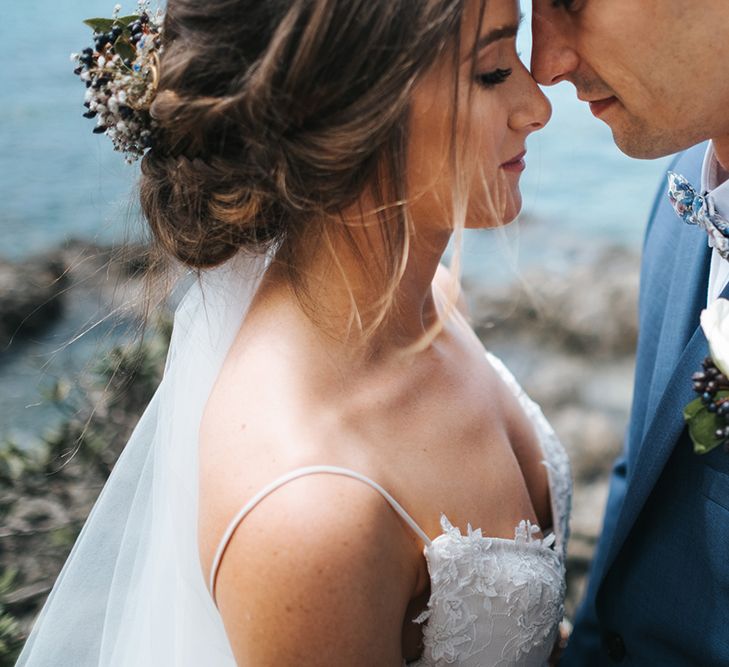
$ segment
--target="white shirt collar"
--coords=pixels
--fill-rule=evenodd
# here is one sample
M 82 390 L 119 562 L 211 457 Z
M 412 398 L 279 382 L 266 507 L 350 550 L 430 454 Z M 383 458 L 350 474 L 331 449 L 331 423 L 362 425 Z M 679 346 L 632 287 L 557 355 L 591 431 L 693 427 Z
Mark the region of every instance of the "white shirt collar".
M 708 192 L 713 198 L 716 211 L 729 219 L 729 174 L 723 170 L 716 157 L 713 142 L 709 142 L 702 167 L 701 188 L 702 192 Z M 707 304 L 711 304 L 720 294 L 729 282 L 729 262 L 722 259 L 717 250 L 713 249 L 712 253 L 707 298 Z
M 718 213 L 729 219 L 729 173 L 722 168 L 716 157 L 713 142 L 709 142 L 702 167 L 701 184 L 701 191 L 709 193 L 713 199 Z

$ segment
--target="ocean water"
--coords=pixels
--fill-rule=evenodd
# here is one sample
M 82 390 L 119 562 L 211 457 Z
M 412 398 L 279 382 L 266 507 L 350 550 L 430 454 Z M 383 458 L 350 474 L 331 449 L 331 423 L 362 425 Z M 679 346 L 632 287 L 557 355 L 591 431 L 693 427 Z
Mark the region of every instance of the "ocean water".
M 110 15 L 114 0 L 28 0 L 5 3 L 3 37 L 0 41 L 0 91 L 0 228 L 3 240 L 0 256 L 17 260 L 53 248 L 66 239 L 79 238 L 98 243 L 116 242 L 134 235 L 140 223 L 136 213 L 134 188 L 139 166 L 128 166 L 111 148 L 109 140 L 92 134 L 93 122 L 82 118 L 83 86 L 73 74 L 69 54 L 91 44 L 90 30 L 81 23 L 85 17 Z M 592 117 L 586 106 L 578 102 L 569 83 L 547 90 L 554 108 L 551 124 L 529 140 L 528 168 L 523 177 L 524 213 L 522 220 L 503 232 L 467 232 L 464 241 L 463 276 L 476 281 L 498 280 L 537 263 L 558 270 L 564 269 L 583 250 L 610 243 L 638 249 L 650 206 L 667 161 L 642 162 L 625 157 L 614 145 L 608 128 Z M 72 326 L 53 330 L 45 339 L 20 346 L 0 362 L 0 437 L 10 426 L 25 431 L 47 421 L 37 392 L 47 379 L 84 365 L 97 340 L 91 335 L 59 353 L 52 353 L 75 333 Z M 526 59 L 530 53 L 529 6 L 525 6 L 526 19 L 519 46 Z M 134 9 L 134 2 L 126 2 L 123 10 Z

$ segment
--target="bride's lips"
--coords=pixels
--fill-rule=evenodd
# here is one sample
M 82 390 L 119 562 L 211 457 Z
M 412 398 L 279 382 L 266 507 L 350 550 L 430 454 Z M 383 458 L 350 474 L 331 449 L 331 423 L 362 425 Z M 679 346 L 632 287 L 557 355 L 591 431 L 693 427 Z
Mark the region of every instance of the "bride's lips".
M 590 109 L 594 116 L 599 118 L 606 110 L 612 106 L 617 102 L 617 98 L 614 95 L 610 97 L 598 100 L 590 101 L 589 102 Z
M 517 173 L 523 172 L 526 167 L 526 164 L 524 159 L 526 155 L 526 151 L 522 151 L 522 152 L 510 160 L 500 165 L 500 167 L 506 171 Z

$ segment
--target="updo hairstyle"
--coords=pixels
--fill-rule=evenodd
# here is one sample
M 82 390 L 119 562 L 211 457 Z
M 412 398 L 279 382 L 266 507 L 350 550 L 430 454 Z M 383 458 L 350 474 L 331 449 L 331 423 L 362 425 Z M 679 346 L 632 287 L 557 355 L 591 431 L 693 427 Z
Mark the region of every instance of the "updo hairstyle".
M 142 162 L 141 205 L 159 248 L 191 268 L 215 267 L 241 250 L 259 253 L 274 249 L 277 260 L 290 269 L 292 282 L 296 285 L 307 259 L 340 217 L 369 188 L 378 209 L 379 231 L 389 253 L 382 270 L 386 285 L 396 278 L 406 252 L 408 231 L 405 180 L 409 101 L 415 82 L 439 56 L 450 49 L 457 67 L 464 0 L 168 0 L 164 25 L 164 43 L 158 92 L 150 111 L 158 126 L 153 146 Z

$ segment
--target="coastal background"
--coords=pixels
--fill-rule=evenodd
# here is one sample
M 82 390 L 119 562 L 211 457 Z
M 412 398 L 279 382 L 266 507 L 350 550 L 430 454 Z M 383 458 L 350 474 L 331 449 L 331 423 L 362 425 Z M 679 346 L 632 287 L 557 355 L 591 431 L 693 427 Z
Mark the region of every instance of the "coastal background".
M 139 166 L 127 166 L 105 138 L 91 134 L 93 122 L 81 117 L 83 88 L 72 72 L 69 55 L 90 43 L 90 30 L 80 22 L 85 17 L 110 14 L 112 0 L 65 0 L 62 7 L 48 0 L 9 4 L 5 13 L 6 37 L 0 41 L 0 56 L 7 65 L 0 72 L 4 101 L 0 108 L 0 227 L 5 242 L 0 246 L 0 259 L 22 262 L 35 255 L 50 252 L 71 239 L 101 245 L 137 238 L 142 228 L 135 202 L 135 184 Z M 467 282 L 484 285 L 513 280 L 535 264 L 548 271 L 563 272 L 608 245 L 638 250 L 649 208 L 667 161 L 642 162 L 625 157 L 614 147 L 608 127 L 592 117 L 586 105 L 576 100 L 572 86 L 565 84 L 546 90 L 554 106 L 553 120 L 545 130 L 532 136 L 528 144 L 527 169 L 523 177 L 524 209 L 520 220 L 505 230 L 465 233 L 463 275 Z M 9 433 L 22 442 L 53 417 L 39 401 L 37 388 L 62 372 L 83 366 L 83 360 L 110 331 L 104 322 L 70 346 L 65 344 L 105 315 L 89 304 L 75 303 L 75 324 L 67 318 L 41 339 L 4 350 L 0 367 L 0 437 Z M 530 53 L 529 7 L 525 5 L 525 19 L 519 46 L 525 60 Z
M 143 227 L 136 208 L 134 188 L 139 166 L 127 166 L 105 137 L 92 135 L 93 122 L 82 118 L 83 87 L 73 74 L 69 54 L 90 44 L 90 31 L 80 22 L 86 17 L 111 14 L 113 0 L 33 0 L 6 6 L 4 39 L 0 41 L 2 104 L 0 108 L 0 356 L 0 442 L 13 442 L 20 452 L 32 452 L 53 442 L 61 452 L 70 439 L 68 424 L 92 423 L 97 448 L 81 449 L 80 460 L 91 466 L 51 476 L 42 471 L 29 476 L 18 468 L 18 454 L 5 458 L 0 447 L 0 504 L 3 508 L 0 548 L 0 665 L 3 657 L 3 609 L 20 619 L 19 638 L 26 633 L 114 459 L 104 451 L 117 452 L 154 386 L 153 373 L 129 387 L 124 401 L 102 399 L 90 379 L 104 362 L 118 361 L 116 345 L 132 338 L 136 319 L 126 310 L 109 318 L 112 306 L 126 299 L 120 285 L 138 286 L 127 265 L 109 264 L 109 246 L 138 239 Z M 524 210 L 519 220 L 504 230 L 466 232 L 464 239 L 463 278 L 474 327 L 486 346 L 504 359 L 531 396 L 538 401 L 572 455 L 575 495 L 569 567 L 569 613 L 579 598 L 598 534 L 610 463 L 620 448 L 631 399 L 639 254 L 647 216 L 667 165 L 667 159 L 647 162 L 628 159 L 614 145 L 608 128 L 592 117 L 587 106 L 577 101 L 571 85 L 563 84 L 546 91 L 555 106 L 551 124 L 528 141 L 527 170 L 523 177 Z M 30 321 L 18 328 L 3 307 L 27 296 L 34 291 Z M 158 371 L 165 352 L 156 339 L 144 359 Z M 530 55 L 528 6 L 519 42 L 524 59 Z M 11 568 L 18 571 L 17 581 L 4 587 L 4 576 Z M 36 327 L 26 326 L 41 311 L 47 314 Z M 60 288 L 67 291 L 61 300 L 49 296 Z

